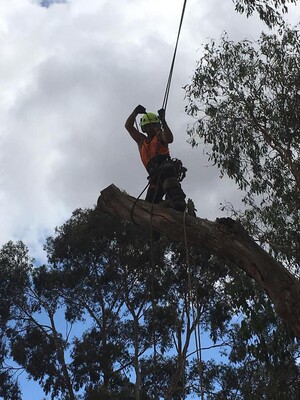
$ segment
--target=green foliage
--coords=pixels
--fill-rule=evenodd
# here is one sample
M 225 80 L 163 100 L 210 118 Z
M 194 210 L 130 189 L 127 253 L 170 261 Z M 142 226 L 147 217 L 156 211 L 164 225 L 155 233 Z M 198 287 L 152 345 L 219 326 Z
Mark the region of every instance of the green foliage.
M 269 28 L 271 28 L 277 25 L 282 26 L 283 22 L 282 14 L 287 13 L 288 9 L 287 4 L 289 3 L 293 4 L 297 4 L 297 0 L 233 0 L 235 7 L 236 11 L 240 13 L 246 13 L 247 17 L 251 16 L 256 10 L 261 20 L 265 22 Z
M 271 303 L 246 275 L 215 259 L 205 252 L 189 249 L 191 265 L 187 264 L 185 249 L 182 245 L 162 239 L 153 247 L 149 244 L 149 232 L 145 232 L 133 224 L 90 210 L 76 210 L 71 217 L 46 243 L 50 265 L 33 267 L 26 248 L 22 243 L 5 245 L 0 253 L 0 265 L 10 306 L 5 310 L 6 298 L 1 297 L 0 306 L 4 311 L 1 321 L 2 342 L 0 371 L 1 395 L 6 399 L 22 399 L 16 375 L 24 370 L 29 378 L 38 382 L 45 393 L 53 399 L 133 399 L 148 400 L 160 397 L 182 400 L 189 395 L 199 395 L 202 390 L 206 399 L 219 399 L 249 398 L 250 388 L 254 388 L 258 398 L 266 398 L 275 391 L 296 400 L 299 376 L 296 359 L 299 346 L 290 333 L 276 317 Z M 225 365 L 208 358 L 202 348 L 203 363 L 199 363 L 194 343 L 201 330 L 213 346 L 218 346 L 229 364 Z M 288 382 L 294 384 L 292 389 L 285 389 Z
M 21 394 L 21 392 L 16 381 L 15 382 L 12 376 L 8 371 L 5 371 L 0 373 L 0 398 L 2 398 L 6 400 L 20 400 L 22 399 Z
M 203 56 L 198 64 L 191 84 L 185 87 L 189 102 L 186 112 L 199 119 L 189 132 L 191 145 L 198 145 L 197 138 L 201 138 L 207 146 L 209 158 L 220 170 L 222 175 L 226 174 L 236 182 L 240 190 L 246 192 L 243 200 L 248 208 L 243 218 L 250 232 L 271 249 L 273 254 L 291 265 L 297 271 L 300 261 L 300 220 L 299 215 L 300 193 L 300 104 L 299 100 L 300 80 L 300 41 L 298 29 L 285 28 L 282 36 L 262 34 L 259 41 L 253 44 L 248 39 L 237 43 L 229 41 L 226 35 L 222 36 L 220 46 L 213 41 L 205 46 Z
M 32 269 L 32 261 L 28 256 L 28 251 L 25 245 L 20 242 L 14 243 L 10 241 L 1 248 L 0 253 L 0 273 L 1 279 L 0 302 L 0 365 L 5 367 L 0 369 L 0 397 L 9 400 L 18 400 L 22 398 L 18 383 L 15 377 L 15 371 L 6 360 L 9 359 L 10 349 L 6 336 L 10 333 L 6 329 L 12 314 L 23 300 L 25 293 L 25 289 L 29 281 L 29 274 Z

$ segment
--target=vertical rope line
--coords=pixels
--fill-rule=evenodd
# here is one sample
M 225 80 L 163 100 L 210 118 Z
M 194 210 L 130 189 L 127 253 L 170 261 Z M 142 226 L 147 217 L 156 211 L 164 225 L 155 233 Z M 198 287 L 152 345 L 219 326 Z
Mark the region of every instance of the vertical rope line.
M 187 0 L 184 0 L 184 2 L 181 17 L 178 31 L 176 43 L 174 51 L 173 57 L 169 74 L 167 82 L 166 88 L 162 105 L 162 108 L 166 109 L 168 100 L 171 83 L 175 62 L 180 34 L 184 16 L 186 5 Z
M 153 245 L 153 227 L 152 223 L 153 215 L 153 209 L 154 203 L 158 190 L 160 179 L 160 172 L 157 178 L 157 183 L 155 192 L 151 203 L 150 226 L 150 253 L 151 275 L 151 297 L 153 313 L 153 322 L 152 326 L 153 332 L 153 349 L 154 353 L 153 358 L 153 371 L 155 372 L 157 368 L 157 352 L 156 329 L 156 305 L 157 305 L 155 297 L 154 279 L 155 267 Z M 157 384 L 155 384 L 154 390 L 155 396 L 155 400 L 159 398 L 157 391 Z M 151 184 L 151 181 L 148 182 Z
M 198 299 L 197 301 L 197 315 L 199 315 L 199 319 L 197 325 L 197 334 L 195 331 L 195 334 L 198 338 L 198 345 L 197 350 L 198 354 L 197 358 L 198 364 L 199 377 L 200 383 L 200 390 L 201 400 L 204 400 L 204 396 L 203 379 L 203 369 L 202 356 L 201 337 L 200 315 L 201 312 L 200 309 Z
M 196 349 L 197 361 L 197 365 L 199 374 L 200 392 L 201 400 L 204 400 L 203 381 L 202 354 L 201 351 L 201 342 L 200 319 L 200 311 L 199 306 L 197 300 L 197 313 L 195 313 L 194 300 L 192 294 L 191 268 L 190 263 L 190 259 L 188 251 L 187 235 L 186 228 L 186 215 L 189 208 L 186 206 L 183 217 L 184 241 L 186 253 L 186 257 L 188 276 L 188 312 L 190 312 L 190 308 L 189 304 L 191 304 L 191 308 L 194 328 L 194 334 Z

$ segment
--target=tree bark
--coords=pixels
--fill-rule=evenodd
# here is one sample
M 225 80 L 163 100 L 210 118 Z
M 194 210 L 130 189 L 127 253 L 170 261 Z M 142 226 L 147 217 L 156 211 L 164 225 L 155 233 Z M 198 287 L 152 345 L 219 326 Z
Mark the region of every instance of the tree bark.
M 185 242 L 185 236 L 189 246 L 208 249 L 213 254 L 241 268 L 256 281 L 259 286 L 265 291 L 274 304 L 276 310 L 288 327 L 292 329 L 295 335 L 300 339 L 300 281 L 294 276 L 281 264 L 274 259 L 253 240 L 239 222 L 228 218 L 218 219 L 214 222 L 184 214 L 169 208 L 151 204 L 142 200 L 138 200 L 121 191 L 115 185 L 111 185 L 102 191 L 98 201 L 97 208 L 101 211 L 129 220 L 139 225 L 157 230 L 164 234 L 172 240 Z

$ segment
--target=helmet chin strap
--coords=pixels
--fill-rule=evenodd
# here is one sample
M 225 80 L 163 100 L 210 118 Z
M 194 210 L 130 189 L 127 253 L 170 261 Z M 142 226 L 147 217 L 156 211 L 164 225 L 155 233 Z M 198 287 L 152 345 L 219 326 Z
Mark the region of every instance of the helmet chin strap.
M 161 129 L 161 126 L 156 123 L 150 123 L 146 125 L 141 127 L 142 131 L 148 135 L 149 136 L 153 136 L 157 134 Z M 157 127 L 158 129 L 155 128 Z

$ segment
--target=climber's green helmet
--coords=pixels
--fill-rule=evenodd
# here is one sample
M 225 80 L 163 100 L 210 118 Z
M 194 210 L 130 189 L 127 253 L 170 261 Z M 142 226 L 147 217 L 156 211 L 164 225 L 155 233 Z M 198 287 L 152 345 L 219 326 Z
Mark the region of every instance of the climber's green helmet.
M 151 112 L 146 112 L 148 113 L 144 114 L 140 121 L 140 126 L 143 127 L 148 124 L 158 124 L 160 122 L 159 117 L 155 114 Z

